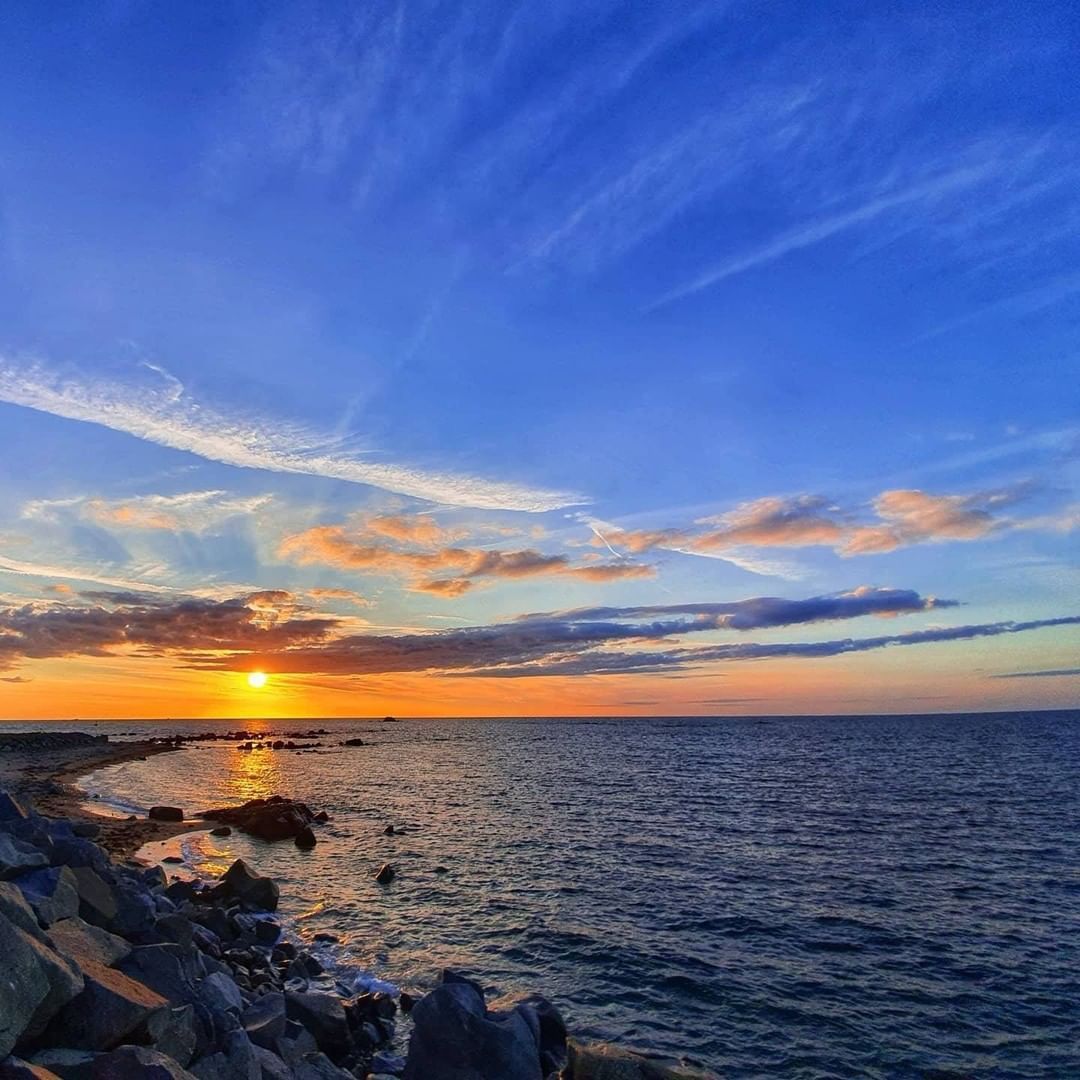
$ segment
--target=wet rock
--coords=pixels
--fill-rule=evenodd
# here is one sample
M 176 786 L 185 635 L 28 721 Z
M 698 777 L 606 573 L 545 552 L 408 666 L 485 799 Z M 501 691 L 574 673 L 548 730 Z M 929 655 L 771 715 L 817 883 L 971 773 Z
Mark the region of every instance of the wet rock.
M 222 878 L 221 882 L 226 891 L 254 907 L 264 910 L 276 910 L 279 897 L 279 890 L 277 885 L 272 879 L 259 876 L 243 859 L 237 859 Z
M 76 880 L 70 867 L 52 867 L 33 871 L 16 878 L 13 882 L 35 913 L 39 922 L 46 927 L 61 919 L 76 916 L 79 911 L 79 899 Z
M 385 1051 L 373 1055 L 371 1062 L 371 1068 L 373 1072 L 398 1076 L 404 1072 L 405 1060 L 402 1056 Z
M 314 1036 L 319 1048 L 335 1058 L 339 1058 L 348 1052 L 352 1042 L 351 1035 L 343 1003 L 338 997 L 329 994 L 286 992 L 285 997 L 285 1006 L 287 1018 L 298 1022 Z
M 388 884 L 392 882 L 396 875 L 396 870 L 391 864 L 387 863 L 382 865 L 375 876 L 375 880 L 381 884 Z
M 649 1057 L 604 1043 L 584 1044 L 571 1040 L 568 1044 L 568 1061 L 566 1067 L 560 1075 L 561 1080 L 717 1080 L 714 1074 L 665 1059 Z
M 111 1052 L 97 1056 L 90 1069 L 90 1080 L 194 1080 L 193 1076 L 176 1061 L 158 1050 L 143 1046 L 123 1046 Z
M 321 824 L 329 821 L 329 814 L 325 811 L 320 811 L 314 816 L 314 821 Z
M 316 837 L 310 826 L 304 825 L 297 832 L 294 838 L 295 845 L 302 850 L 309 850 L 315 847 L 317 843 Z
M 203 817 L 230 825 L 258 838 L 270 841 L 295 838 L 316 819 L 316 815 L 304 803 L 279 796 L 273 796 L 267 799 L 252 800 L 238 807 L 204 811 Z
M 463 979 L 445 982 L 414 1005 L 411 1014 L 413 1028 L 404 1075 L 405 1080 L 456 1080 L 462 1076 L 474 1080 L 543 1080 L 540 1062 L 539 1027 L 535 1017 L 518 1008 L 504 1014 L 487 1014 L 483 996 L 476 984 Z
M 313 939 L 315 942 L 328 943 L 336 943 L 340 940 L 337 934 L 325 932 L 319 932 L 313 935 Z
M 0 831 L 0 880 L 8 880 L 30 871 L 48 866 L 48 859 L 35 846 L 14 838 L 6 833 Z
M 355 737 L 343 741 L 340 745 L 347 747 L 357 747 L 365 745 L 362 739 L 363 738 Z
M 148 819 L 159 821 L 179 822 L 184 820 L 184 812 L 181 808 L 170 806 L 158 805 L 150 808 L 148 812 Z
M 434 873 L 438 875 L 445 874 L 449 872 L 447 867 L 441 865 L 434 867 Z
M 409 1014 L 415 1004 L 416 999 L 408 992 L 402 991 L 399 996 L 399 1002 L 402 1013 Z
M 498 1015 L 516 1009 L 535 1017 L 538 1032 L 541 1073 L 546 1077 L 563 1067 L 567 1060 L 567 1029 L 564 1019 L 556 1007 L 542 996 L 533 994 L 498 1002 Z M 497 1015 L 495 1009 L 488 1015 Z
M 173 865 L 183 864 L 184 861 L 183 857 L 175 855 L 169 855 L 162 858 L 161 863 Z
M 229 837 L 232 833 L 232 828 L 226 825 L 218 826 L 210 830 L 210 835 L 216 837 Z
M 281 934 L 280 926 L 274 921 L 265 919 L 261 919 L 256 922 L 255 929 L 255 936 L 257 941 L 263 944 L 272 944 L 277 941 Z

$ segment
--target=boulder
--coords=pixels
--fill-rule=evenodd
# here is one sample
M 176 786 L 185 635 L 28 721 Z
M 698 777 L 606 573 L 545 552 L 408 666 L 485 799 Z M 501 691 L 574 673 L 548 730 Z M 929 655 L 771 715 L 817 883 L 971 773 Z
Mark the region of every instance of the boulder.
M 0 918 L 6 918 L 17 927 L 40 941 L 47 941 L 47 937 L 41 927 L 33 910 L 29 905 L 21 891 L 13 884 L 0 881 Z
M 193 1005 L 188 1004 L 177 1007 L 162 1009 L 154 1013 L 148 1018 L 144 1033 L 151 1046 L 183 1066 L 187 1066 L 194 1056 L 198 1043 L 195 1010 Z
M 396 875 L 395 869 L 391 864 L 387 863 L 382 865 L 375 876 L 375 880 L 381 884 L 388 884 L 392 882 Z
M 502 1000 L 496 1003 L 489 1015 L 502 1014 L 514 1009 L 521 1010 L 535 1017 L 539 1038 L 540 1061 L 542 1075 L 546 1077 L 562 1068 L 567 1060 L 567 1029 L 564 1019 L 556 1007 L 544 997 L 534 994 Z
M 87 1050 L 108 1050 L 120 1044 L 146 1023 L 152 1013 L 167 1006 L 165 999 L 155 991 L 118 970 L 107 967 L 87 953 L 79 959 L 85 985 L 81 993 L 66 1004 L 53 1018 L 44 1032 L 44 1038 L 49 1044 Z
M 244 1001 L 240 989 L 232 978 L 223 972 L 214 972 L 203 980 L 199 986 L 200 994 L 208 1006 L 218 1012 L 240 1014 L 244 1008 Z
M 49 928 L 48 936 L 58 952 L 79 964 L 82 957 L 89 956 L 104 966 L 113 966 L 130 954 L 133 948 L 126 940 L 89 923 L 77 916 L 56 922 Z
M 244 1010 L 241 1016 L 241 1022 L 251 1041 L 257 1046 L 272 1050 L 278 1040 L 284 1036 L 286 1029 L 286 1012 L 284 995 L 279 992 L 270 992 L 258 998 Z
M 36 937 L 17 926 L 6 917 L 0 916 L 0 998 L 0 1058 L 6 1057 L 19 1041 L 36 1037 L 54 1015 L 83 990 L 83 978 L 78 969 Z
M 90 1080 L 194 1080 L 191 1074 L 177 1062 L 160 1051 L 144 1046 L 127 1045 L 96 1057 L 90 1069 Z
M 178 913 L 169 913 L 158 916 L 154 923 L 155 930 L 166 940 L 186 947 L 192 944 L 194 935 L 194 928 L 190 919 Z
M 153 820 L 162 821 L 179 822 L 184 820 L 184 812 L 181 808 L 162 805 L 158 805 L 150 808 L 148 812 L 148 819 Z
M 153 898 L 140 887 L 129 883 L 119 883 L 115 890 L 117 913 L 107 928 L 112 932 L 136 942 L 147 941 L 152 930 L 154 921 L 157 916 L 157 909 Z
M 255 1045 L 254 1052 L 261 1068 L 261 1080 L 293 1080 L 292 1070 L 271 1050 Z
M 204 1057 L 191 1066 L 191 1072 L 200 1080 L 261 1080 L 262 1069 L 259 1057 L 244 1031 L 237 1029 L 229 1033 L 225 1038 L 223 1050 Z
M 231 827 L 225 825 L 218 826 L 210 830 L 210 835 L 216 837 L 227 837 L 231 835 L 232 831 Z
M 259 876 L 243 859 L 237 859 L 222 877 L 221 882 L 226 891 L 252 906 L 264 910 L 276 910 L 279 897 L 279 890 L 277 885 L 272 879 Z
M 462 979 L 445 982 L 415 1004 L 411 1012 L 413 1027 L 403 1080 L 543 1080 L 540 1062 L 539 1029 L 535 1016 L 516 1008 L 505 1014 L 487 1014 L 482 994 L 474 984 Z
M 285 1009 L 287 1018 L 299 1023 L 315 1038 L 318 1048 L 337 1060 L 348 1052 L 352 1044 L 351 1034 L 342 1000 L 335 995 L 315 992 L 285 992 Z
M 239 807 L 216 809 L 203 812 L 204 818 L 230 825 L 258 838 L 271 841 L 295 837 L 317 817 L 305 803 L 273 795 L 270 798 L 251 800 Z
M 604 1043 L 583 1044 L 572 1040 L 568 1044 L 568 1063 L 560 1076 L 562 1080 L 717 1080 L 715 1074 L 666 1059 L 650 1057 Z
M 4 832 L 0 832 L 0 880 L 5 881 L 30 871 L 48 866 L 49 859 L 32 845 L 21 840 L 16 839 Z
M 313 830 L 309 826 L 305 825 L 299 828 L 294 838 L 295 845 L 302 850 L 309 850 L 315 847 L 317 843 L 317 839 Z
M 14 883 L 35 913 L 40 924 L 46 927 L 61 919 L 76 916 L 79 911 L 79 900 L 76 880 L 70 867 L 51 867 L 32 871 L 14 879 Z
M 71 835 L 55 837 L 51 845 L 50 860 L 53 866 L 90 867 L 105 872 L 111 863 L 105 850 L 92 841 Z
M 79 898 L 79 915 L 87 921 L 101 927 L 107 926 L 118 916 L 119 908 L 117 898 L 111 886 L 89 866 L 81 866 L 70 869 L 74 877 Z

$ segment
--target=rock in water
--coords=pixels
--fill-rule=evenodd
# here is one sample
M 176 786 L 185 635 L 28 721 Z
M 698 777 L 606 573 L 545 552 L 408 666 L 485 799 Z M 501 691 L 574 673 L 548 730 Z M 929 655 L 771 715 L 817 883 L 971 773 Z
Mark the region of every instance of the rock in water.
M 232 831 L 231 827 L 227 826 L 218 826 L 210 830 L 210 835 L 217 837 L 227 837 L 231 835 Z
M 168 821 L 176 822 L 184 820 L 184 812 L 181 808 L 168 806 L 159 805 L 150 808 L 148 815 L 149 820 Z
M 666 1059 L 649 1057 L 607 1044 L 583 1044 L 571 1040 L 568 1046 L 568 1064 L 561 1076 L 566 1080 L 717 1080 L 715 1074 Z
M 237 859 L 222 878 L 221 883 L 226 890 L 252 906 L 265 910 L 276 910 L 279 897 L 279 890 L 277 885 L 272 879 L 259 876 L 243 859 Z
M 317 842 L 316 837 L 313 831 L 310 827 L 305 825 L 299 829 L 294 839 L 295 845 L 302 850 L 309 850 L 315 847 Z
M 444 983 L 414 1005 L 411 1011 L 413 1028 L 403 1080 L 457 1080 L 466 1076 L 472 1080 L 542 1080 L 539 1024 L 535 1015 L 523 1008 L 516 1008 L 504 1014 L 487 1012 L 482 994 L 473 983 L 464 980 Z
M 388 884 L 392 882 L 396 876 L 396 872 L 394 868 L 390 863 L 385 863 L 379 870 L 375 876 L 375 880 L 381 884 Z

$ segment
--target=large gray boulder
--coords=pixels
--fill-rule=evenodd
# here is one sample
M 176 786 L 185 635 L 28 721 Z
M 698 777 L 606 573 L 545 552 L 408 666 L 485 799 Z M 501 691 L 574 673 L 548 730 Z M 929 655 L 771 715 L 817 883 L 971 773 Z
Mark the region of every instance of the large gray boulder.
M 352 1048 L 352 1036 L 343 1004 L 338 996 L 324 993 L 312 992 L 285 992 L 285 1009 L 287 1018 L 296 1021 L 314 1036 L 320 1050 L 335 1058 L 345 1055 Z
M 0 880 L 9 880 L 27 872 L 48 866 L 48 858 L 33 845 L 17 839 L 5 832 L 0 832 Z
M 78 916 L 57 921 L 48 929 L 48 937 L 58 952 L 78 962 L 80 958 L 88 955 L 105 966 L 114 966 L 131 953 L 132 947 L 126 940 L 87 922 Z
M 158 993 L 120 971 L 103 965 L 88 952 L 79 958 L 85 985 L 83 991 L 66 1005 L 51 1021 L 43 1036 L 51 1045 L 90 1050 L 108 1050 L 119 1045 L 145 1025 L 154 1012 L 168 1007 L 168 1002 Z
M 6 918 L 17 927 L 40 941 L 47 942 L 47 938 L 39 923 L 35 914 L 22 893 L 15 885 L 7 882 L 0 882 L 0 917 Z
M 515 1008 L 506 1013 L 487 1013 L 482 992 L 468 981 L 445 982 L 414 1005 L 411 1014 L 413 1028 L 404 1075 L 405 1080 L 543 1080 L 540 1061 L 540 1036 L 538 1019 L 524 1010 Z
M 49 948 L 44 942 L 17 926 L 7 917 L 0 915 L 0 1023 L 0 1059 L 7 1056 L 20 1040 L 35 1036 L 52 1016 L 83 989 L 82 978 L 78 970 Z
M 83 919 L 100 927 L 108 927 L 118 915 L 118 900 L 112 887 L 90 866 L 72 868 L 79 900 L 79 914 Z
M 58 920 L 78 915 L 79 901 L 76 879 L 69 867 L 52 867 L 30 871 L 12 880 L 34 911 L 40 924 L 46 928 Z
M 217 1012 L 240 1014 L 244 1007 L 244 1002 L 239 986 L 226 972 L 214 972 L 203 980 L 199 988 L 202 997 L 209 1007 Z
M 145 1034 L 148 1042 L 156 1050 L 168 1056 L 183 1066 L 188 1066 L 195 1055 L 198 1045 L 195 1008 L 190 1004 L 159 1010 L 148 1018 L 145 1028 Z
M 191 1072 L 200 1080 L 262 1080 L 262 1067 L 255 1048 L 242 1030 L 237 1029 L 229 1033 L 225 1040 L 223 1050 L 210 1054 L 191 1065 Z
M 256 999 L 244 1011 L 241 1016 L 241 1023 L 253 1043 L 268 1050 L 273 1050 L 277 1042 L 285 1033 L 286 1025 L 285 996 L 279 992 L 270 992 Z

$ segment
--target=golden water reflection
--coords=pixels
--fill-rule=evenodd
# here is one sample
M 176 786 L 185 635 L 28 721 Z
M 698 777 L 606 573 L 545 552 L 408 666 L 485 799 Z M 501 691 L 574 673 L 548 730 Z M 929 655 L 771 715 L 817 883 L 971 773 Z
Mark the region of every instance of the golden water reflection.
M 232 747 L 229 752 L 226 781 L 230 797 L 238 802 L 267 797 L 282 792 L 286 787 L 280 753 L 265 749 L 243 750 Z

